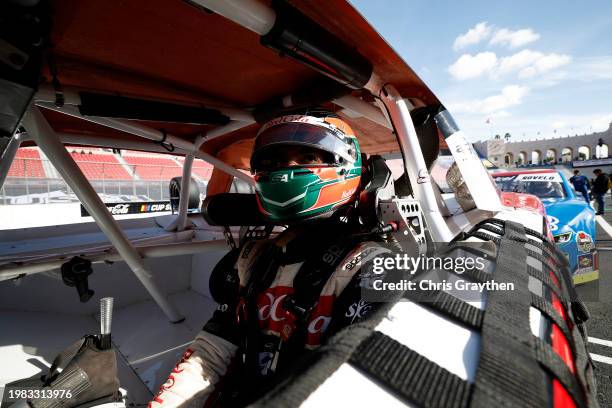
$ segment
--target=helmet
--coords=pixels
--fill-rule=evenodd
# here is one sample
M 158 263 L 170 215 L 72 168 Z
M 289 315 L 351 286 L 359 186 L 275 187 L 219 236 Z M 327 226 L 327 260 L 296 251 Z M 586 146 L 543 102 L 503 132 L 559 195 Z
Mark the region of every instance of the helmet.
M 362 160 L 358 143 L 351 128 L 341 119 L 330 117 L 317 117 L 305 115 L 287 115 L 272 120 L 264 125 L 257 134 L 251 159 L 251 172 L 255 175 L 257 200 L 259 209 L 269 220 L 277 222 L 302 220 L 331 215 L 339 208 L 354 202 L 358 195 L 358 188 L 360 184 Z

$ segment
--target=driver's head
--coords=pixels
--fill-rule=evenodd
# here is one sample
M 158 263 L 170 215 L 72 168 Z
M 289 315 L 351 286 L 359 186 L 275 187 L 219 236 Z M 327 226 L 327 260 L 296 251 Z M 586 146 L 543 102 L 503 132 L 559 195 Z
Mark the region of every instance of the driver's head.
M 358 143 L 352 130 L 343 120 L 331 117 L 317 117 L 305 115 L 290 115 L 277 118 L 263 125 L 257 135 L 251 160 L 251 170 L 255 177 L 259 210 L 270 220 L 280 222 L 291 222 L 330 215 L 340 208 L 353 203 L 357 197 L 361 174 L 361 156 Z

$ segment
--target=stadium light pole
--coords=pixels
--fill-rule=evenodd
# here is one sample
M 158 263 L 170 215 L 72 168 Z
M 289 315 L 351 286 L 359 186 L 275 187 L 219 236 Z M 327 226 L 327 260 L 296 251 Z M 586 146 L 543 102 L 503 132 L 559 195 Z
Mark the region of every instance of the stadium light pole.
M 147 270 L 142 258 L 115 220 L 78 166 L 38 108 L 32 105 L 22 121 L 23 125 L 38 146 L 50 160 L 76 195 L 108 239 L 171 322 L 178 322 L 184 319 L 168 300 L 155 282 L 151 273 Z

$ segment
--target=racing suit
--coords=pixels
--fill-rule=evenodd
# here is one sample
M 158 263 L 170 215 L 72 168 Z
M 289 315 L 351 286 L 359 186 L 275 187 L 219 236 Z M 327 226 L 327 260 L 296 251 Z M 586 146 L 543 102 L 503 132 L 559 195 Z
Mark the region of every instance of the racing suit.
M 224 288 L 225 299 L 189 347 L 149 406 L 153 408 L 170 407 L 234 406 L 247 404 L 259 396 L 289 369 L 298 357 L 319 346 L 325 339 L 343 327 L 359 321 L 377 306 L 361 299 L 361 265 L 374 257 L 391 251 L 375 242 L 345 238 L 351 234 L 350 227 L 339 222 L 326 221 L 318 225 L 309 224 L 305 227 L 291 227 L 273 239 L 249 241 L 240 248 L 234 270 L 226 273 L 236 273 L 236 288 Z
M 592 188 L 592 192 L 594 197 L 597 204 L 597 213 L 595 214 L 602 215 L 605 213 L 605 209 L 604 196 L 608 189 L 608 178 L 607 174 L 603 172 L 597 175 L 593 183 Z
M 582 175 L 573 175 L 569 180 L 573 185 L 576 191 L 581 193 L 589 205 L 590 203 L 590 199 L 588 191 L 588 185 L 589 183 L 587 177 Z

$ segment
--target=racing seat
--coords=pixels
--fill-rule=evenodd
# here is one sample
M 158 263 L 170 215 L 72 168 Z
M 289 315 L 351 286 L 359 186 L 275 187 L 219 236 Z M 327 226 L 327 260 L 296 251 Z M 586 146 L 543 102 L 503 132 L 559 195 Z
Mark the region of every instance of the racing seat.
M 394 193 L 392 178 L 392 174 L 383 157 L 379 155 L 373 155 L 366 159 L 363 157 L 364 168 L 362 178 L 362 190 L 358 202 L 358 206 L 359 214 L 365 226 L 371 228 L 376 227 L 381 218 L 378 205 L 380 198 L 390 198 Z

